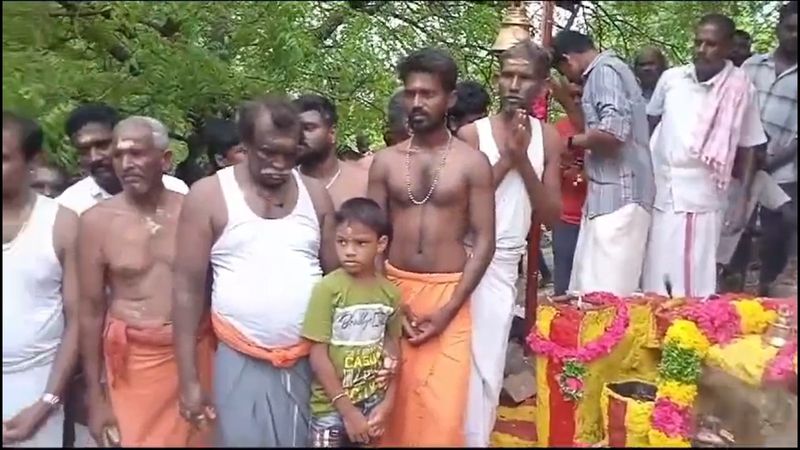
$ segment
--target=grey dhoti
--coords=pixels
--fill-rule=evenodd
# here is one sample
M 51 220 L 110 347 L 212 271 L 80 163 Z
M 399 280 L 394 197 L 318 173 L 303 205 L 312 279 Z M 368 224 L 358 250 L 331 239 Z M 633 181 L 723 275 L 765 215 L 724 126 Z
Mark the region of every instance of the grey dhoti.
M 217 412 L 217 445 L 224 447 L 308 447 L 310 413 L 309 404 L 312 374 L 308 358 L 303 358 L 290 368 L 278 368 L 269 363 L 240 353 L 219 341 L 215 359 L 214 376 L 214 402 Z

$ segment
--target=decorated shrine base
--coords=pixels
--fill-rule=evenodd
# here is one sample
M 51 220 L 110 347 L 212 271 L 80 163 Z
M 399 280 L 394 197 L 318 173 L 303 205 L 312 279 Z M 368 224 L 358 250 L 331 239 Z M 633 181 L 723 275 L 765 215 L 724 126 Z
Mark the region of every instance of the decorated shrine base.
M 494 431 L 491 436 L 491 447 L 499 448 L 502 447 L 535 447 L 537 443 L 537 435 L 535 423 L 536 405 L 536 398 L 534 397 L 519 405 L 513 406 L 504 406 L 502 403 L 498 410 L 498 416 Z

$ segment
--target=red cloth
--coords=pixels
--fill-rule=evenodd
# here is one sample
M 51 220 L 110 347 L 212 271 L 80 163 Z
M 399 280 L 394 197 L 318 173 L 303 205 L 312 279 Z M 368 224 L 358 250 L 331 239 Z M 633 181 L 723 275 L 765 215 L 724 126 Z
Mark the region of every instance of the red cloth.
M 587 185 L 585 179 L 581 182 L 575 185 L 575 177 L 567 173 L 565 165 L 562 165 L 561 171 L 562 175 L 561 185 L 562 199 L 562 209 L 561 220 L 566 223 L 576 225 L 580 224 L 583 206 L 587 193 Z M 571 136 L 577 134 L 574 128 L 568 118 L 563 118 L 554 124 L 556 128 L 565 141 Z M 582 160 L 584 155 L 584 149 L 570 150 L 575 158 Z

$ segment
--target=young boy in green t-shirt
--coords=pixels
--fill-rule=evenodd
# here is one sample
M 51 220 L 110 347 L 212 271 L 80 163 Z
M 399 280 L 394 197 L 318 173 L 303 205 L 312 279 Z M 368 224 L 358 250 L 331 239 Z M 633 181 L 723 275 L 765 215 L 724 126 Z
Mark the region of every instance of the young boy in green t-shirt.
M 394 285 L 375 270 L 375 257 L 385 251 L 391 235 L 391 225 L 386 214 L 374 201 L 364 198 L 353 198 L 343 203 L 336 215 L 336 248 L 341 268 L 327 275 L 314 287 L 303 325 L 302 335 L 313 342 L 310 360 L 316 379 L 313 383 L 310 403 L 311 413 L 311 439 L 313 447 L 341 447 L 374 442 L 383 434 L 384 423 L 392 408 L 394 393 L 393 377 L 385 377 L 387 369 L 392 370 L 399 356 L 399 342 L 402 324 L 402 314 L 399 309 L 400 293 Z

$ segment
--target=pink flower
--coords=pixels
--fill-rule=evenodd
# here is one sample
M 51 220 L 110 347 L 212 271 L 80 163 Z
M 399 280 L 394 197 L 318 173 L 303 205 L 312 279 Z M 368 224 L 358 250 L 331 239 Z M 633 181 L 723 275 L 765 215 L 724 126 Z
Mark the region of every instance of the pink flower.
M 778 354 L 769 362 L 763 376 L 764 381 L 768 381 L 779 382 L 787 379 L 794 375 L 793 359 L 797 349 L 797 339 L 787 344 L 779 350 Z
M 534 353 L 559 361 L 563 361 L 567 359 L 575 359 L 583 363 L 589 363 L 609 354 L 625 335 L 630 322 L 629 308 L 626 302 L 608 293 L 592 293 L 584 296 L 585 302 L 593 304 L 615 306 L 616 310 L 615 316 L 603 335 L 579 349 L 566 348 L 555 343 L 543 336 L 538 330 L 534 330 L 527 338 L 527 342 Z
M 688 408 L 681 407 L 675 403 L 665 398 L 657 398 L 652 415 L 652 424 L 655 429 L 662 432 L 671 437 L 688 437 L 691 422 L 690 413 Z
M 704 303 L 687 306 L 682 313 L 683 317 L 696 323 L 705 336 L 714 344 L 725 344 L 741 334 L 741 320 L 737 310 L 729 298 L 712 300 Z
M 567 389 L 571 391 L 576 392 L 582 391 L 583 387 L 583 383 L 580 379 L 572 377 L 568 377 L 563 381 Z

